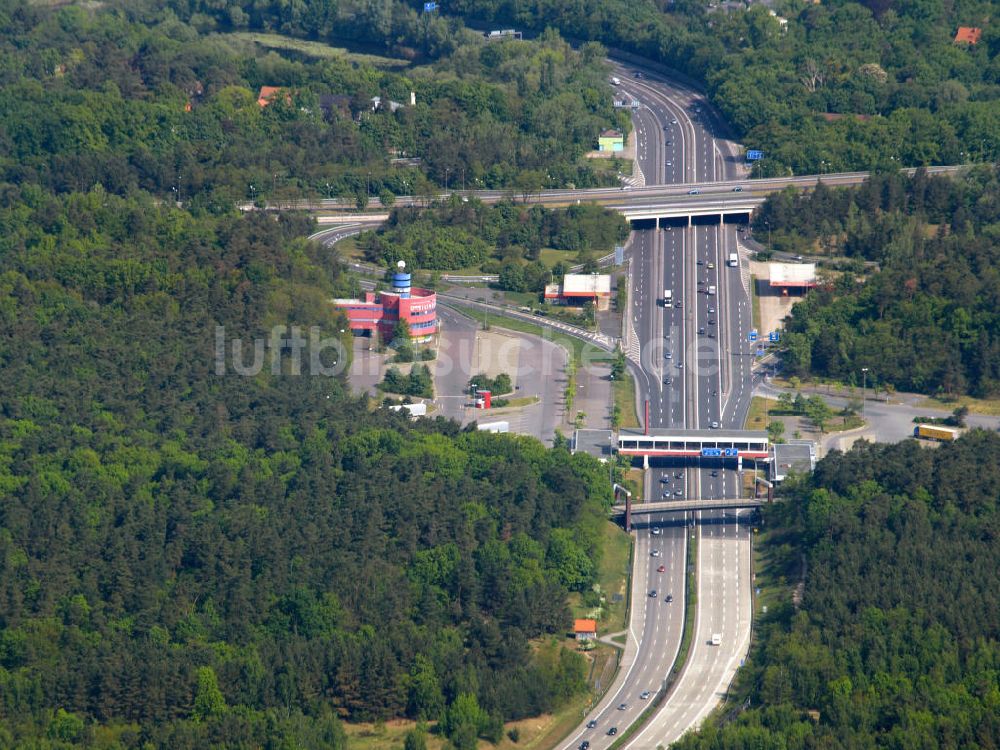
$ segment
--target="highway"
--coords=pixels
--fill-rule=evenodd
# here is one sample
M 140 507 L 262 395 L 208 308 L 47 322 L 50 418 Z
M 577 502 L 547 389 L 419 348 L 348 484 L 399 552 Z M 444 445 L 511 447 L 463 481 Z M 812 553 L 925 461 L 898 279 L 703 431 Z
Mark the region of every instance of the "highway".
M 579 728 L 564 745 L 571 750 L 588 741 L 592 750 L 603 750 L 615 741 L 608 729 L 622 730 L 646 708 L 640 694 L 662 688 L 676 657 L 681 635 L 687 541 L 697 541 L 699 594 L 695 641 L 687 665 L 662 706 L 627 746 L 641 748 L 663 746 L 697 723 L 716 705 L 750 640 L 749 533 L 737 520 L 751 511 L 715 510 L 655 514 L 637 517 L 631 624 L 621 672 L 603 700 L 586 718 L 593 724 Z M 648 399 L 650 427 L 741 428 L 751 399 L 751 360 L 745 340 L 751 324 L 748 284 L 742 261 L 736 269 L 726 265 L 728 254 L 736 249 L 735 225 L 686 225 L 659 227 L 637 223 L 630 252 L 627 352 L 636 381 L 640 409 Z M 642 104 L 634 113 L 638 165 L 646 186 L 629 192 L 628 203 L 669 195 L 697 201 L 705 196 L 687 196 L 687 185 L 713 186 L 711 190 L 731 193 L 734 186 L 746 184 L 739 179 L 739 147 L 724 138 L 724 125 L 699 96 L 643 70 L 643 78 L 634 78 L 635 69 L 615 66 L 622 90 Z M 686 465 L 653 461 L 646 477 L 645 497 L 650 500 L 739 497 L 738 478 L 733 466 L 721 463 Z M 707 645 L 714 633 L 722 633 L 721 646 Z M 671 304 L 664 304 L 665 290 L 671 290 Z M 675 599 L 666 606 L 663 591 Z
M 638 246 L 630 267 L 636 299 L 632 315 L 640 343 L 640 398 L 650 400 L 650 427 L 679 425 L 691 428 L 742 428 L 752 395 L 751 359 L 746 341 L 751 325 L 749 281 L 741 258 L 738 267 L 727 266 L 728 253 L 737 251 L 735 226 L 722 223 L 647 230 L 661 239 Z M 691 529 L 698 546 L 698 605 L 694 638 L 688 662 L 663 706 L 629 744 L 630 748 L 653 748 L 671 743 L 696 724 L 717 704 L 750 641 L 749 533 L 736 519 L 747 511 L 715 510 L 690 513 L 699 522 Z M 723 122 L 700 97 L 649 74 L 637 80 L 627 70 L 622 85 L 634 94 L 656 118 L 662 131 L 664 168 L 671 160 L 676 178 L 684 183 L 726 186 L 740 184 L 740 149 L 726 138 Z M 733 464 L 707 460 L 688 467 L 650 465 L 645 496 L 651 500 L 739 497 L 739 477 Z M 643 144 L 647 159 L 656 159 L 656 148 Z M 665 289 L 672 290 L 672 306 L 662 304 Z M 644 128 L 639 139 L 655 137 L 651 128 Z M 710 645 L 713 634 L 721 634 L 721 646 Z

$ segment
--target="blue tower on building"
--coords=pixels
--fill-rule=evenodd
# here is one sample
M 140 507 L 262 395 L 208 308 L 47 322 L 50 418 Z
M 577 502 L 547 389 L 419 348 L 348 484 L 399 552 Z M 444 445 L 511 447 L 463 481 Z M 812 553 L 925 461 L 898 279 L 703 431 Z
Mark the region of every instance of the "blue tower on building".
M 392 282 L 393 292 L 397 293 L 401 299 L 409 299 L 411 287 L 411 275 L 405 271 L 405 261 L 400 260 L 397 264 L 398 270 L 393 276 Z

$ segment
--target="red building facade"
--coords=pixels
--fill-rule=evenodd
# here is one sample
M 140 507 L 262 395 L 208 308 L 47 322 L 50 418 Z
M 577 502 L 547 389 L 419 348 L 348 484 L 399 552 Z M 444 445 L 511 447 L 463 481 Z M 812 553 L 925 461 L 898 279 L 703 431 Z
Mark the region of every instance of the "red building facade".
M 436 295 L 432 290 L 411 287 L 408 298 L 394 292 L 366 292 L 363 299 L 342 299 L 334 300 L 334 304 L 346 313 L 352 332 L 361 333 L 376 330 L 386 340 L 390 339 L 396 323 L 402 319 L 408 323 L 412 338 L 417 341 L 425 340 L 438 331 L 436 316 Z

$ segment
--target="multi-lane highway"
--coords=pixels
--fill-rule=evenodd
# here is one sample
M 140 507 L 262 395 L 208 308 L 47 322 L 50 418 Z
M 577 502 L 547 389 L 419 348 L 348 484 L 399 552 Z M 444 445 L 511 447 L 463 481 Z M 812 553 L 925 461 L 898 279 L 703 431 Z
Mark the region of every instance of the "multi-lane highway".
M 578 748 L 585 740 L 593 750 L 600 750 L 614 742 L 609 729 L 623 730 L 645 707 L 644 692 L 657 693 L 670 671 L 679 648 L 688 541 L 698 542 L 698 609 L 695 641 L 686 667 L 659 711 L 629 743 L 635 747 L 655 747 L 672 741 L 703 718 L 716 703 L 749 639 L 749 538 L 735 510 L 655 514 L 637 525 L 632 617 L 622 673 L 596 709 L 587 717 L 589 722 L 569 739 L 566 748 Z M 744 341 L 750 326 L 750 305 L 742 266 L 727 267 L 728 254 L 737 250 L 734 225 L 688 225 L 637 228 L 631 245 L 627 350 L 637 382 L 640 405 L 648 399 L 650 427 L 741 428 L 750 400 L 750 361 Z M 615 66 L 623 90 L 641 103 L 634 115 L 638 164 L 647 194 L 663 189 L 658 186 L 701 183 L 739 184 L 738 147 L 723 138 L 723 125 L 697 94 L 676 87 L 646 71 L 637 79 L 634 69 Z M 651 500 L 738 496 L 738 478 L 733 466 L 720 463 L 709 465 L 651 465 L 644 494 Z M 716 633 L 721 636 L 721 645 L 708 645 Z M 667 605 L 664 591 L 674 599 Z

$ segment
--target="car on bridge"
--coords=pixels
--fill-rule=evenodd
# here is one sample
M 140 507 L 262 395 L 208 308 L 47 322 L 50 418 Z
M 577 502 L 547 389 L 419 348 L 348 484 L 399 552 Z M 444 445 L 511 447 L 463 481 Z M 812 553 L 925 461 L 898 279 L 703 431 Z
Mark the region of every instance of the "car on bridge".
M 701 193 L 700 189 L 696 188 L 694 188 L 688 191 L 688 195 L 698 195 Z
M 742 192 L 743 190 L 742 186 L 736 186 L 733 188 L 733 192 Z
M 651 531 L 652 535 L 655 536 L 659 536 L 661 533 L 661 529 L 657 527 L 654 527 Z

